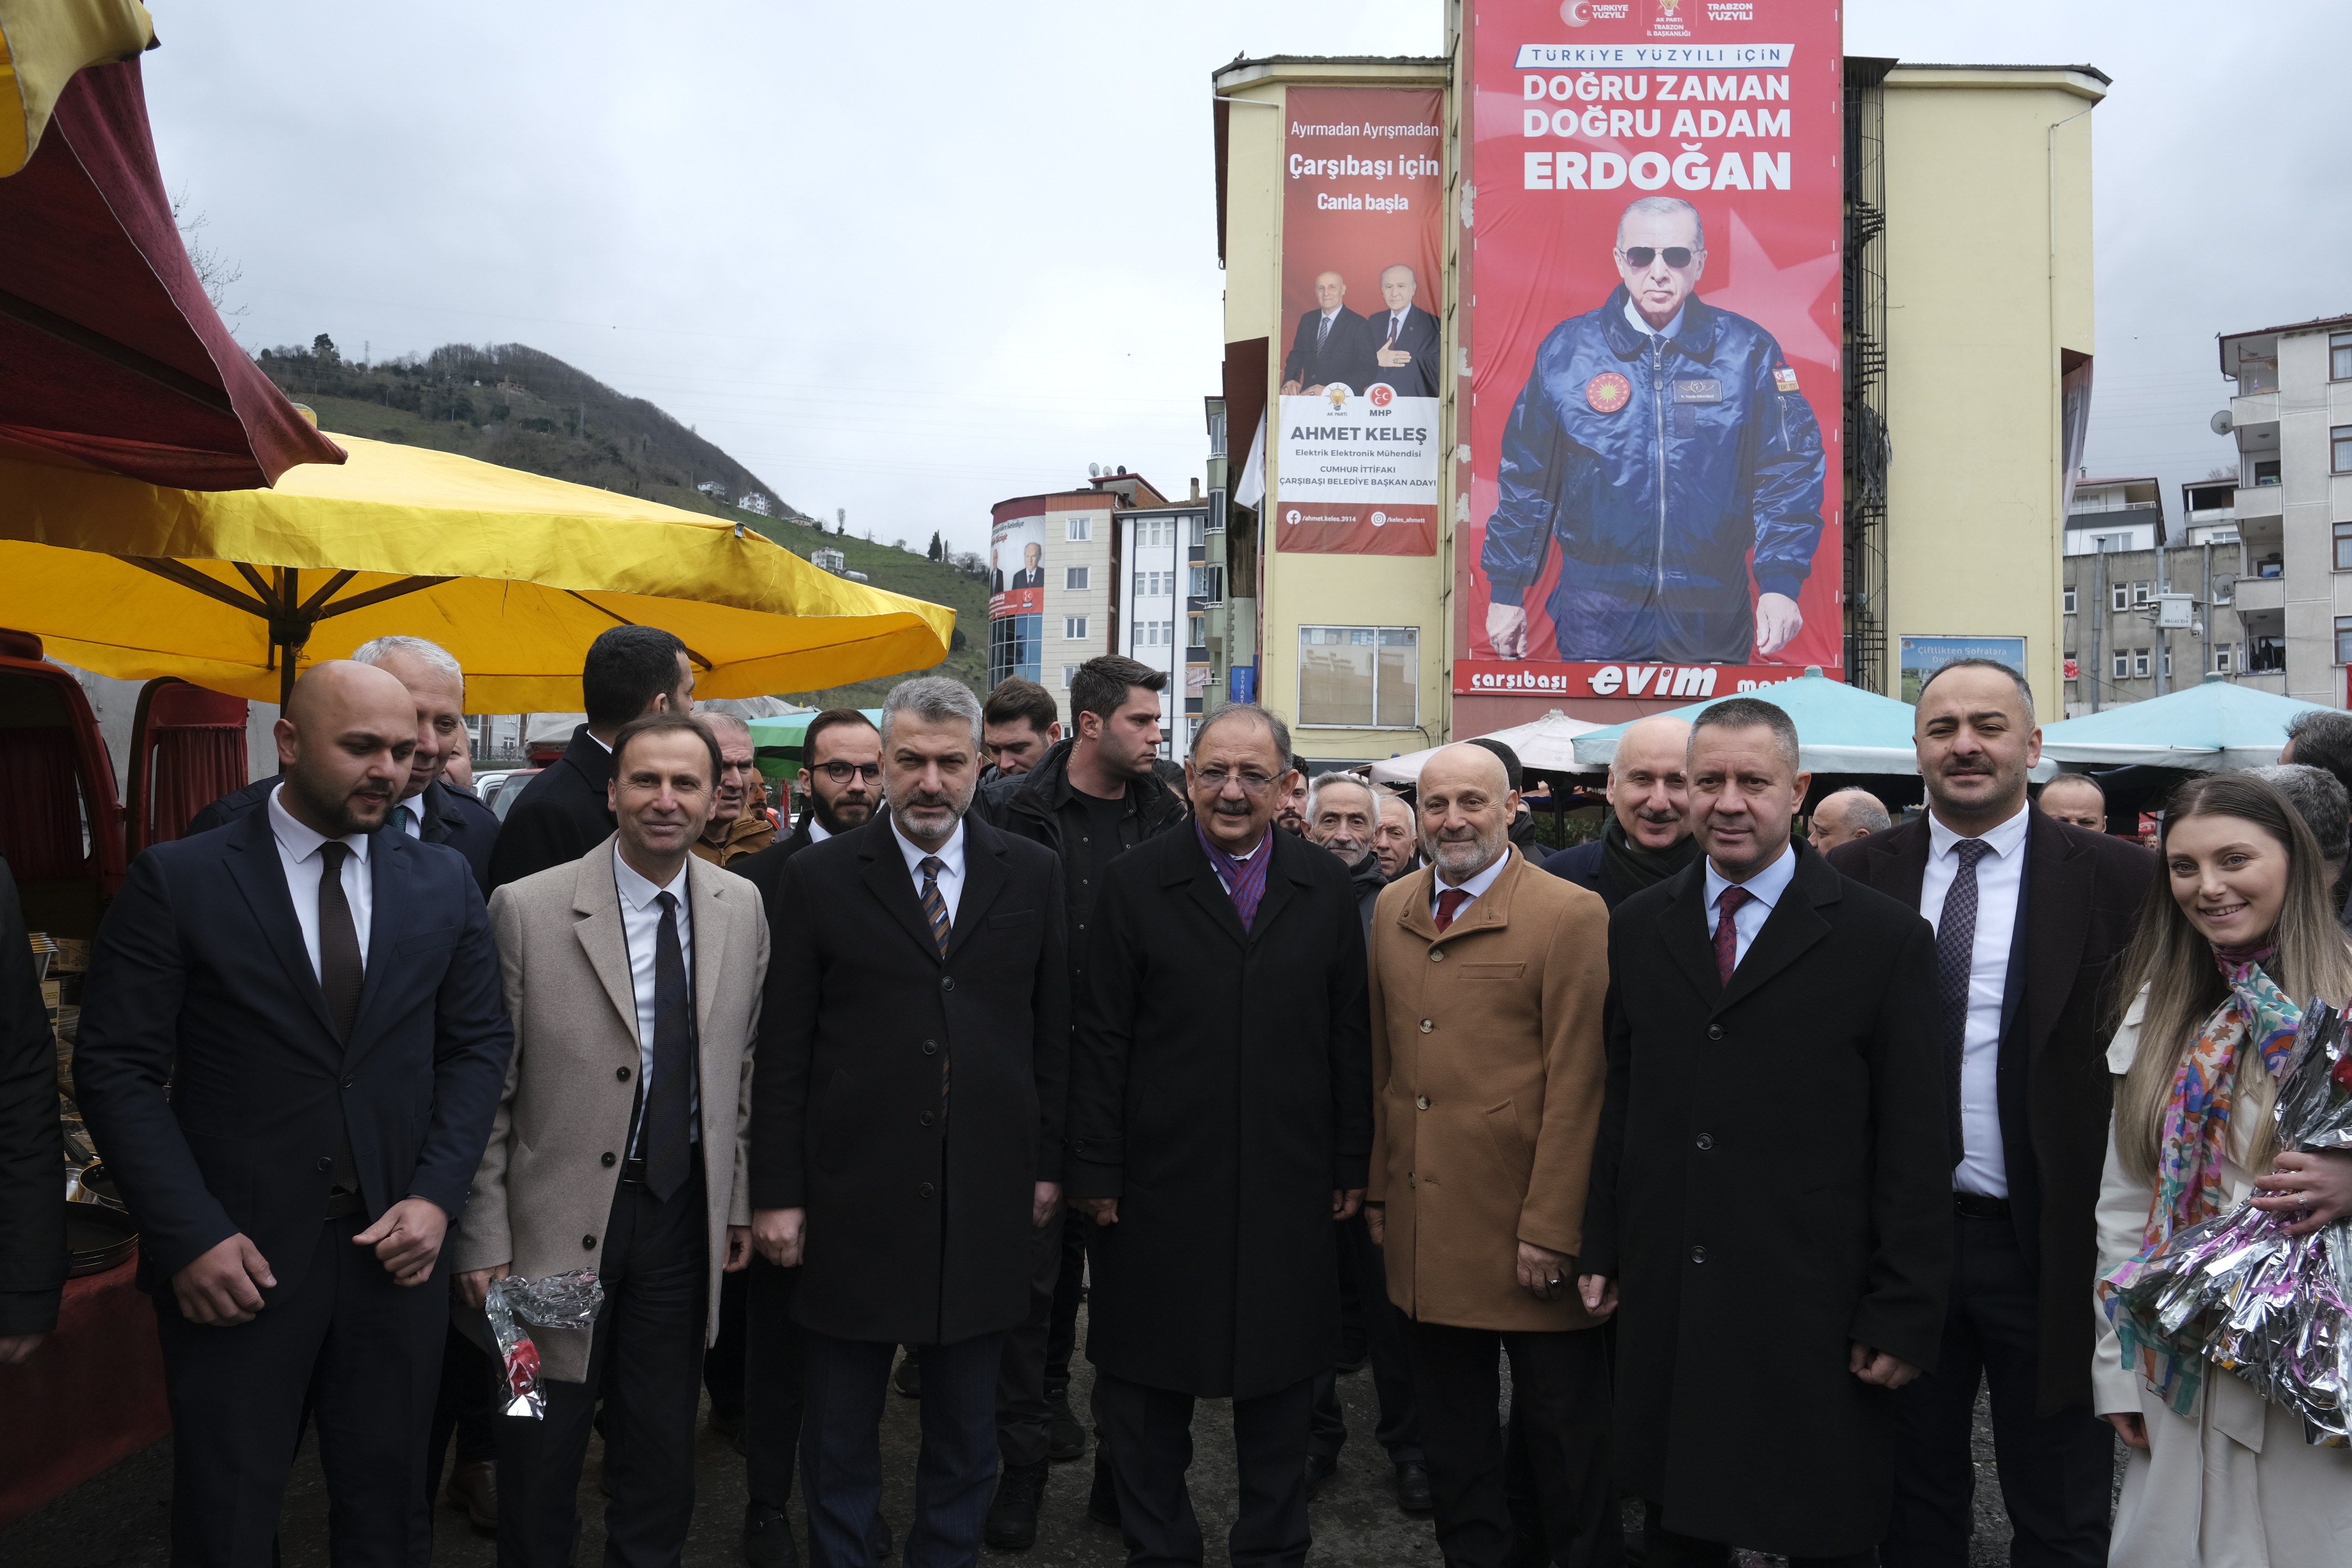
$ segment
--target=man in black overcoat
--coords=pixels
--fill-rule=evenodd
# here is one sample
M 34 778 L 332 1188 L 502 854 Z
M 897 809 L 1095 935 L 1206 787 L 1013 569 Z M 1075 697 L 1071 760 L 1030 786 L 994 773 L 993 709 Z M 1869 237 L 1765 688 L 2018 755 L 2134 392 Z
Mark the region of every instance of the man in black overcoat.
M 930 1568 L 975 1563 L 997 1468 L 996 1396 L 1003 1333 L 1029 1314 L 1032 1242 L 1059 1203 L 1069 1034 L 1061 872 L 1053 853 L 968 816 L 980 769 L 981 706 L 969 689 L 944 677 L 902 682 L 886 700 L 881 738 L 885 809 L 861 827 L 796 853 L 782 869 L 754 1085 L 750 1171 L 755 1247 L 776 1267 L 802 1268 L 790 1312 L 803 1331 L 806 1354 L 803 1468 L 813 1568 L 871 1568 L 881 1479 L 878 1426 L 896 1345 L 922 1347 L 923 1442 L 907 1560 Z
M 646 713 L 690 711 L 695 676 L 689 654 L 677 637 L 655 627 L 622 625 L 599 634 L 583 660 L 583 687 L 586 722 L 575 730 L 563 755 L 529 780 L 501 825 L 489 864 L 492 889 L 553 867 L 576 861 L 616 831 L 607 795 L 613 774 L 612 741 L 623 725 Z
M 1367 1179 L 1371 1127 L 1366 957 L 1353 888 L 1336 857 L 1271 825 L 1295 782 L 1286 726 L 1264 710 L 1240 704 L 1221 709 L 1196 731 L 1187 773 L 1193 824 L 1134 847 L 1105 868 L 1072 1075 L 1069 1193 L 1091 1218 L 1088 1358 L 1097 1369 L 1092 1408 L 1114 1475 L 1130 1563 L 1200 1563 L 1204 1547 L 1184 1482 L 1195 1398 L 1232 1397 L 1243 1503 L 1229 1541 L 1235 1568 L 1302 1563 L 1308 1545 L 1307 1467 L 1314 1382 L 1338 1357 L 1337 1224 L 1358 1213 Z
M 2157 858 L 2134 842 L 2063 825 L 2027 802 L 2027 778 L 2041 752 L 2029 687 L 2013 669 L 1987 659 L 1946 664 L 1923 687 L 1916 711 L 1916 745 L 1929 806 L 1922 819 L 1838 847 L 1828 858 L 1840 872 L 1895 898 L 1935 923 L 1946 988 L 1937 994 L 1939 1060 L 1950 1110 L 1953 1279 L 1937 1368 L 1896 1398 L 1895 1509 L 1880 1556 L 1888 1568 L 1936 1568 L 1966 1562 L 1978 1476 L 1970 1436 L 1978 1388 L 1989 1381 L 2000 1489 L 2021 1563 L 2104 1564 L 2108 1557 L 2115 1444 L 2112 1429 L 2092 1412 L 2093 1316 L 2084 1311 L 2084 1282 L 2097 1273 L 2095 1220 L 2113 1095 L 2105 1058 L 2117 962 L 2133 933 Z
M 1725 1565 L 1732 1543 L 1788 1555 L 1796 1567 L 1864 1568 L 1885 1529 L 1892 1489 L 1893 1391 L 1936 1363 L 1949 1264 L 1949 1184 L 1933 1010 L 1934 935 L 1914 910 L 1841 876 L 1790 832 L 1806 789 L 1793 723 L 1769 701 L 1739 697 L 1696 717 L 1688 764 L 1693 826 L 1705 858 L 1620 905 L 1610 921 L 1609 1073 L 1579 1272 L 1588 1309 L 1618 1317 L 1615 1447 L 1620 1483 L 1645 1501 L 1648 1568 Z

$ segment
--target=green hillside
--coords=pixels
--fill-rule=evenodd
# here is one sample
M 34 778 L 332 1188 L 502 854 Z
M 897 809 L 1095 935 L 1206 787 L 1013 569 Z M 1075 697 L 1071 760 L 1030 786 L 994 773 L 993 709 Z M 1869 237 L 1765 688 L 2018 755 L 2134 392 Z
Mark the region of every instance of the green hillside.
M 288 395 L 314 410 L 323 431 L 452 452 L 517 469 L 602 488 L 747 524 L 805 559 L 816 549 L 833 545 L 876 587 L 951 607 L 958 615 L 953 651 L 933 671 L 907 671 L 824 691 L 772 694 L 818 706 L 876 707 L 892 684 L 918 672 L 945 674 L 986 695 L 986 588 L 983 564 L 968 555 L 960 565 L 930 561 L 919 552 L 819 531 L 820 525 L 776 496 L 755 474 L 648 401 L 625 395 L 559 360 L 523 345 L 454 345 L 366 365 L 345 361 L 323 335 L 311 346 L 265 349 L 257 363 Z

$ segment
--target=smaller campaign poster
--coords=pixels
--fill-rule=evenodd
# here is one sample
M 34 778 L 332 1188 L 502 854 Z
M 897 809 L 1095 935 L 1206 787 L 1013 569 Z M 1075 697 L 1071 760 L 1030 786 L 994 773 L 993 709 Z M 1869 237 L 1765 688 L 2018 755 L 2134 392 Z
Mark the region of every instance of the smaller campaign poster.
M 1042 510 L 1026 516 L 998 517 L 992 524 L 990 558 L 990 619 L 996 620 L 1016 616 L 1042 615 L 1045 607 L 1045 572 L 1043 563 L 1046 518 Z
M 1424 89 L 1293 88 L 1288 93 L 1284 173 L 1284 319 L 1294 323 L 1286 344 L 1272 435 L 1277 480 L 1272 509 L 1276 548 L 1284 552 L 1387 555 L 1434 555 L 1441 502 L 1438 393 L 1443 368 L 1443 333 L 1439 318 L 1442 95 Z

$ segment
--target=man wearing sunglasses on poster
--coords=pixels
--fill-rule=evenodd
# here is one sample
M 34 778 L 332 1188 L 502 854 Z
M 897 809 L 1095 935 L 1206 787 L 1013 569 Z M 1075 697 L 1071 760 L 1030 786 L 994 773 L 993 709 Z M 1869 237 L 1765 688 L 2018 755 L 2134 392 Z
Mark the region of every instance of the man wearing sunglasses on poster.
M 1695 297 L 1708 255 L 1697 210 L 1677 198 L 1637 198 L 1622 213 L 1613 252 L 1622 282 L 1597 310 L 1560 322 L 1546 338 L 1501 439 L 1497 504 L 1487 524 L 1481 563 L 1491 587 L 1486 633 L 1497 658 L 1748 663 L 1779 653 L 1803 626 L 1797 601 L 1822 533 L 1825 458 L 1820 426 L 1774 337 L 1755 322 Z M 1563 562 L 1548 605 L 1557 648 L 1529 647 L 1524 595 L 1540 578 L 1554 539 Z

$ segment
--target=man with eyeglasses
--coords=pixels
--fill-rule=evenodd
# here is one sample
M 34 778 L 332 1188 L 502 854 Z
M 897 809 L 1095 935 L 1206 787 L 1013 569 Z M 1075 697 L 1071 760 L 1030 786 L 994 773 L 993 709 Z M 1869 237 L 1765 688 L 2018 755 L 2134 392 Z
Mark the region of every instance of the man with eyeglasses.
M 765 816 L 747 809 L 758 774 L 753 739 L 746 722 L 740 717 L 726 712 L 706 711 L 697 714 L 719 742 L 721 762 L 709 824 L 693 844 L 691 853 L 711 864 L 734 868 L 738 863 L 770 847 L 776 840 L 775 827 Z
M 1620 216 L 1614 254 L 1622 283 L 1597 310 L 1559 323 L 1545 339 L 1501 439 L 1497 504 L 1487 523 L 1480 564 L 1491 590 L 1485 633 L 1499 659 L 1663 660 L 1748 664 L 1780 653 L 1802 628 L 1799 598 L 1822 537 L 1826 461 L 1820 426 L 1779 343 L 1761 325 L 1696 298 L 1707 255 L 1699 213 L 1684 200 L 1653 195 L 1633 201 Z M 1551 647 L 1530 636 L 1525 596 L 1541 577 L 1555 541 L 1563 563 L 1548 605 Z
M 1195 731 L 1187 772 L 1192 822 L 1113 859 L 1098 897 L 1072 1066 L 1066 1192 L 1091 1223 L 1088 1357 L 1096 1368 L 1092 1408 L 1113 1479 L 1130 1563 L 1201 1563 L 1204 1544 L 1185 1486 L 1195 1400 L 1230 1397 L 1242 1503 L 1228 1542 L 1234 1563 L 1302 1563 L 1307 1551 L 1310 1425 L 1317 1376 L 1333 1367 L 1339 1352 L 1338 1228 L 1360 1209 L 1372 1136 L 1365 943 L 1347 868 L 1319 847 L 1274 828 L 1275 809 L 1294 784 L 1286 725 L 1255 705 L 1227 705 Z

